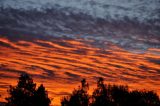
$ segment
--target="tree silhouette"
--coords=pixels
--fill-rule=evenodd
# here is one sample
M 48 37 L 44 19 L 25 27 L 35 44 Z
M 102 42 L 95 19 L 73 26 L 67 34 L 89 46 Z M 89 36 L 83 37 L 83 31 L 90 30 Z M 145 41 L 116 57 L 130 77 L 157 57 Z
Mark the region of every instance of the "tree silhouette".
M 105 86 L 103 79 L 104 78 L 99 78 L 97 82 L 97 87 L 94 91 L 92 95 L 92 101 L 91 106 L 160 106 L 160 100 L 157 94 L 152 91 L 136 91 L 138 90 L 129 91 L 128 86 L 118 85 L 107 85 Z
M 10 96 L 7 98 L 6 99 L 7 101 L 6 106 L 49 106 L 46 102 L 46 105 L 43 101 L 47 100 L 45 99 L 49 100 L 49 99 L 46 93 L 45 88 L 41 85 L 36 91 L 36 85 L 33 81 L 33 80 L 28 74 L 24 73 L 22 74 L 21 74 L 19 78 L 18 83 L 16 86 L 10 86 L 10 87 L 8 91 L 8 92 Z M 43 103 L 43 105 L 38 105 L 39 102 Z
M 61 102 L 61 105 L 64 106 L 88 106 L 89 104 L 89 96 L 87 92 L 88 92 L 89 86 L 85 79 L 84 78 L 81 82 L 81 87 L 80 85 L 78 89 L 74 89 L 74 90 L 70 96 L 68 97 L 64 97 Z
M 128 102 L 128 106 L 160 106 L 160 101 L 158 95 L 152 91 L 143 91 L 133 90 L 135 91 L 131 91 L 129 97 Z
M 81 86 L 78 87 L 78 89 L 74 89 L 71 95 L 67 97 L 63 97 L 61 101 L 61 106 L 160 106 L 160 100 L 158 96 L 155 92 L 151 91 L 147 91 L 145 90 L 141 91 L 135 90 L 129 91 L 128 86 L 118 85 L 105 85 L 104 82 L 103 78 L 99 78 L 97 81 L 97 87 L 93 92 L 91 99 L 88 93 L 89 87 L 89 86 L 85 79 L 84 78 L 81 82 Z M 49 106 L 51 102 L 51 101 L 48 96 L 48 94 L 45 88 L 42 84 L 36 89 L 36 85 L 33 81 L 33 79 L 27 74 L 25 73 L 20 75 L 18 82 L 16 86 L 10 86 L 9 91 L 8 89 L 9 97 L 5 99 L 7 100 L 6 106 Z
M 35 93 L 34 98 L 34 102 L 35 106 L 49 106 L 51 102 L 52 101 L 48 98 L 48 94 L 47 91 L 46 91 L 44 86 L 41 84 L 38 88 L 36 92 Z
M 112 105 L 112 101 L 110 97 L 109 96 L 109 92 L 107 90 L 106 86 L 105 86 L 103 78 L 99 78 L 97 82 L 97 87 L 94 91 L 92 97 L 92 101 L 91 106 L 111 106 Z
M 35 105 L 33 103 L 33 98 L 32 98 L 34 94 L 36 86 L 35 82 L 34 84 L 32 79 L 28 74 L 24 73 L 20 75 L 19 80 L 17 86 L 13 87 L 15 86 L 10 86 L 10 89 L 8 91 L 10 95 L 10 97 L 6 98 L 7 102 L 7 106 L 31 106 Z
M 107 88 L 108 94 L 110 98 L 111 101 L 112 99 L 112 105 L 117 106 L 126 106 L 127 102 L 128 102 L 129 94 L 128 86 L 120 85 L 107 85 Z

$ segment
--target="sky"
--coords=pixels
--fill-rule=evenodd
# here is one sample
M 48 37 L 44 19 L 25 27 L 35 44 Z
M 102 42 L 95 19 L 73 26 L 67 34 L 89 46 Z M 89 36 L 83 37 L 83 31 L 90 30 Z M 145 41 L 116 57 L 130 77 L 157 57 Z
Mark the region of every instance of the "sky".
M 141 89 L 153 90 L 160 95 L 160 29 L 160 14 L 158 4 L 160 0 L 133 0 L 135 1 L 127 0 L 112 0 L 114 1 L 106 0 L 57 0 L 23 0 L 1 0 L 0 3 L 0 68 L 0 101 L 5 101 L 5 97 L 7 97 L 7 90 L 10 85 L 16 85 L 20 73 L 26 72 L 29 73 L 37 84 L 37 85 L 44 84 L 44 85 L 48 91 L 50 98 L 54 98 L 52 104 L 59 106 L 61 98 L 72 93 L 73 89 L 78 87 L 82 78 L 86 78 L 90 86 L 89 94 L 93 91 L 96 86 L 96 81 L 98 77 L 102 77 L 105 79 L 105 83 L 129 85 L 130 90 Z
M 141 89 L 154 90 L 160 94 L 160 82 L 159 84 L 160 74 L 159 72 L 160 68 L 160 54 L 159 56 L 160 50 L 158 49 L 151 49 L 146 52 L 142 54 L 132 53 L 125 50 L 114 45 L 110 45 L 112 49 L 101 50 L 100 48 L 93 47 L 80 41 L 70 40 L 60 40 L 55 39 L 52 41 L 48 41 L 38 40 L 33 42 L 25 41 L 21 41 L 12 42 L 5 38 L 1 38 L 0 41 L 1 46 L 0 49 L 1 58 L 0 59 L 0 90 L 2 95 L 1 100 L 3 100 L 7 95 L 7 89 L 9 85 L 16 85 L 18 78 L 19 74 L 25 72 L 29 73 L 33 78 L 35 82 L 39 85 L 39 84 L 43 83 L 46 88 L 49 92 L 49 97 L 54 99 L 52 104 L 59 104 L 62 97 L 71 93 L 73 89 L 78 87 L 82 78 L 86 78 L 89 83 L 90 87 L 90 91 L 91 93 L 96 86 L 96 81 L 98 77 L 103 77 L 107 83 L 128 85 L 130 89 Z

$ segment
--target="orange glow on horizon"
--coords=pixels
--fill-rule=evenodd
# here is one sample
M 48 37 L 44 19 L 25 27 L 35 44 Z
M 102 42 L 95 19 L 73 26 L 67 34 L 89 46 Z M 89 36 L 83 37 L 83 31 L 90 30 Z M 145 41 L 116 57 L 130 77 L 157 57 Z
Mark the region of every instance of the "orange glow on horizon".
M 96 86 L 96 77 L 103 77 L 106 81 L 106 83 L 121 84 L 126 84 L 132 89 L 142 89 L 155 90 L 160 96 L 160 49 L 156 49 L 152 48 L 147 51 L 143 54 L 133 53 L 117 47 L 113 45 L 112 49 L 102 49 L 94 47 L 84 42 L 76 40 L 48 41 L 38 40 L 34 42 L 22 41 L 13 42 L 8 40 L 4 38 L 0 38 L 0 91 L 1 96 L 0 100 L 4 102 L 4 99 L 7 95 L 7 89 L 9 85 L 16 85 L 18 76 L 22 72 L 26 72 L 32 75 L 34 80 L 38 85 L 42 83 L 44 84 L 49 93 L 49 97 L 54 98 L 52 104 L 59 105 L 61 97 L 68 94 L 72 92 L 73 89 L 78 87 L 82 78 L 86 78 L 90 85 L 90 94 Z

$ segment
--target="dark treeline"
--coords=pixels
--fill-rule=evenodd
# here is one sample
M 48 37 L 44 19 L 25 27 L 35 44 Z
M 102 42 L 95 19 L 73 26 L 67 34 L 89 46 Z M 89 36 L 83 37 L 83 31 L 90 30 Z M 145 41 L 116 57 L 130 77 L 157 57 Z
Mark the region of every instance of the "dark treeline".
M 62 99 L 61 104 L 63 106 L 160 106 L 160 100 L 158 96 L 155 92 L 151 91 L 147 91 L 145 90 L 141 91 L 135 90 L 129 91 L 128 86 L 118 85 L 105 85 L 104 82 L 103 78 L 99 78 L 97 82 L 97 87 L 93 92 L 91 96 L 88 95 L 88 83 L 87 83 L 84 78 L 81 82 L 81 86 L 77 89 L 74 90 L 71 95 Z
M 91 95 L 88 94 L 89 86 L 89 85 L 85 79 L 84 78 L 81 82 L 81 86 L 80 86 L 76 89 L 74 89 L 72 93 L 68 96 L 63 97 L 61 100 L 61 106 L 160 106 L 160 100 L 158 96 L 154 91 L 138 90 L 134 90 L 130 91 L 128 87 L 129 86 L 117 85 L 105 85 L 104 82 L 103 78 L 99 78 L 97 81 L 97 87 L 96 87 Z M 42 84 L 37 88 L 35 83 L 34 83 L 32 78 L 27 74 L 26 73 L 20 75 L 18 82 L 16 86 L 11 86 L 8 90 L 9 95 L 6 99 L 7 102 L 5 106 L 50 106 L 51 100 L 48 96 L 48 94 L 45 88 Z

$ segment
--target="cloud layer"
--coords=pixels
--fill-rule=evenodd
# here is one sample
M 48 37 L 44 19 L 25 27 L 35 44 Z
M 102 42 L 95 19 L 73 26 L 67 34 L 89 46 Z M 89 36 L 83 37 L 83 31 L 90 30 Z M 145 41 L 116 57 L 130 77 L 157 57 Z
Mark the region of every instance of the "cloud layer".
M 88 81 L 92 87 L 91 86 L 90 93 L 95 85 L 97 77 L 104 77 L 107 83 L 128 84 L 131 89 L 137 89 L 139 88 L 144 89 L 155 90 L 160 94 L 160 60 L 160 49 L 150 49 L 144 53 L 137 53 L 129 52 L 121 48 L 114 45 L 106 45 L 109 49 L 104 49 L 95 47 L 81 40 L 76 40 L 60 38 L 55 38 L 48 40 L 35 40 L 31 41 L 23 40 L 12 41 L 6 38 L 1 37 L 0 40 L 0 93 L 4 94 L 1 99 L 5 100 L 4 99 L 6 96 L 6 91 L 9 85 L 15 85 L 17 81 L 17 78 L 20 73 L 26 72 L 32 75 L 34 79 L 38 84 L 43 83 L 46 87 L 49 92 L 49 96 L 54 98 L 54 104 L 58 104 L 60 99 L 63 95 L 67 95 L 72 92 L 73 88 L 77 87 L 79 83 L 82 78 L 87 78 Z

